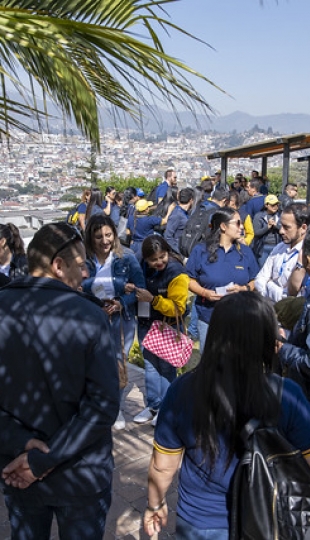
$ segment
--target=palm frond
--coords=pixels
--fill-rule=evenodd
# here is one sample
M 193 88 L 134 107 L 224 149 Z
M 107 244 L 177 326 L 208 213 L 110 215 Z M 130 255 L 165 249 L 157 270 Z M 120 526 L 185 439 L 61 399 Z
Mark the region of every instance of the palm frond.
M 181 33 L 188 39 L 198 39 L 169 20 L 165 9 L 170 3 L 179 0 L 85 0 L 81 1 L 51 0 L 7 0 L 0 3 L 0 62 L 2 77 L 14 79 L 14 83 L 23 93 L 25 89 L 20 77 L 20 68 L 27 72 L 30 78 L 36 81 L 69 118 L 73 118 L 84 134 L 99 147 L 98 102 L 102 100 L 138 118 L 140 103 L 148 103 L 148 99 L 163 99 L 175 111 L 178 103 L 195 115 L 195 105 L 201 107 L 206 113 L 214 111 L 202 95 L 196 91 L 189 78 L 194 76 L 222 91 L 219 87 L 205 76 L 165 52 L 155 27 Z M 7 90 L 2 83 L 2 96 L 5 101 Z M 143 39 L 137 37 L 136 28 Z M 202 45 L 210 46 L 202 41 Z

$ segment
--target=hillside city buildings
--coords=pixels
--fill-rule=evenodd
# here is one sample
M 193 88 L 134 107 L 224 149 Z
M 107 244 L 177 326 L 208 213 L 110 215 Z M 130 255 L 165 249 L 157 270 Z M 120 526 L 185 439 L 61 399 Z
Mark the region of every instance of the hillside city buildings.
M 4 223 L 14 219 L 16 225 L 25 229 L 36 229 L 44 223 L 64 216 L 63 208 L 68 206 L 68 201 L 63 203 L 60 198 L 75 186 L 78 194 L 81 186 L 90 184 L 91 144 L 80 135 L 46 134 L 28 134 L 12 131 L 9 147 L 5 141 L 0 142 L 0 222 Z M 142 176 L 152 180 L 162 176 L 167 167 L 174 166 L 178 172 L 178 178 L 181 184 L 193 186 L 200 183 L 201 176 L 213 174 L 220 166 L 220 160 L 207 161 L 206 154 L 222 148 L 234 146 L 234 137 L 230 134 L 211 132 L 200 134 L 189 130 L 181 134 L 168 135 L 164 137 L 153 135 L 142 138 L 135 131 L 120 130 L 107 130 L 101 134 L 101 153 L 97 155 L 95 169 L 99 178 L 110 183 L 111 174 L 125 178 Z M 238 171 L 249 177 L 251 169 L 260 169 L 260 162 L 246 159 L 236 159 L 229 162 L 229 175 L 235 175 Z M 240 144 L 249 144 L 270 138 L 270 134 L 260 132 L 249 135 L 245 133 Z M 29 183 L 39 188 L 40 194 L 20 194 L 15 185 L 26 187 Z M 275 156 L 268 161 L 268 166 L 274 167 L 282 166 L 282 156 Z

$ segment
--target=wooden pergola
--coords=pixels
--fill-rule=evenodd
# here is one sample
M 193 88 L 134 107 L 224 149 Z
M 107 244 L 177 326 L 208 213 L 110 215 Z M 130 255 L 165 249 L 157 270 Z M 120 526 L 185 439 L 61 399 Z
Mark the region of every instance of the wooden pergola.
M 221 181 L 223 184 L 226 182 L 228 165 L 228 160 L 235 158 L 245 158 L 254 159 L 261 158 L 262 162 L 261 169 L 261 176 L 267 176 L 267 161 L 269 157 L 279 154 L 283 154 L 282 192 L 289 178 L 290 153 L 310 148 L 310 133 L 300 133 L 302 134 L 287 135 L 253 144 L 237 147 L 219 150 L 218 151 L 206 154 L 209 160 L 221 158 Z M 308 161 L 307 182 L 307 203 L 310 203 L 310 156 L 305 156 L 297 159 Z

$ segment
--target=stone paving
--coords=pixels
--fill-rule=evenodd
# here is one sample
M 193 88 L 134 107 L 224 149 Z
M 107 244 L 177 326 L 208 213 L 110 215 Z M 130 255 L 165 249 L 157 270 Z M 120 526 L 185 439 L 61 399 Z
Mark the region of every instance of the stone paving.
M 135 540 L 145 540 L 149 538 L 143 531 L 141 520 L 146 503 L 147 493 L 147 471 L 151 453 L 154 430 L 150 423 L 139 425 L 133 423 L 132 418 L 144 408 L 143 394 L 145 389 L 144 378 L 144 370 L 128 363 L 129 383 L 124 392 L 124 399 L 122 407 L 126 421 L 126 429 L 119 431 L 113 430 L 115 466 L 113 482 L 113 498 L 107 521 L 105 534 L 103 540 L 118 540 L 122 539 Z M 158 535 L 158 539 L 163 540 L 174 538 L 176 499 L 177 501 L 177 480 L 175 479 L 168 493 L 167 499 L 169 507 L 169 517 L 167 527 Z M 10 540 L 10 529 L 6 509 L 0 492 L 0 540 Z M 54 522 L 51 540 L 58 540 L 57 526 Z

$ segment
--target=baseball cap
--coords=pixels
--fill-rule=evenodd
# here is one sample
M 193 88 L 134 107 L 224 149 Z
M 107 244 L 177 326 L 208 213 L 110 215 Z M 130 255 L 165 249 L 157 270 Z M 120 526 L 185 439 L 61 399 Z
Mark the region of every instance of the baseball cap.
M 145 193 L 141 188 L 137 188 L 136 191 L 137 196 L 142 197 L 146 194 Z
M 135 209 L 139 212 L 143 212 L 144 211 L 149 207 L 153 206 L 153 202 L 151 201 L 147 201 L 146 199 L 142 199 L 138 201 L 137 201 L 135 205 Z
M 276 195 L 272 194 L 270 194 L 265 197 L 264 202 L 266 204 L 274 205 L 280 202 Z

